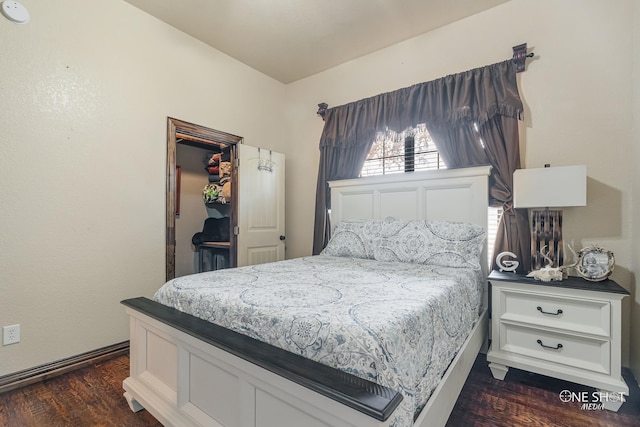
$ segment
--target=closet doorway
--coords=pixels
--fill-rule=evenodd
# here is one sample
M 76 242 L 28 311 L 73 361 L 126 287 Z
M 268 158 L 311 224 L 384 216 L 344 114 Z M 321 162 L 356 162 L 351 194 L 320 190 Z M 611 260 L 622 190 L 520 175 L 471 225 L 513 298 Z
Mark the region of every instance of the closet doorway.
M 202 158 L 208 151 L 215 152 L 230 150 L 231 159 L 235 159 L 235 146 L 243 141 L 242 137 L 223 132 L 169 117 L 167 123 L 167 169 L 166 192 L 166 280 L 170 280 L 176 277 L 176 219 L 180 217 L 177 209 L 180 204 L 179 186 L 180 182 L 177 178 L 177 155 L 178 149 L 186 146 L 202 150 Z M 228 209 L 232 224 L 236 223 L 237 213 L 232 195 Z M 235 238 L 230 241 L 231 266 L 235 266 Z M 232 181 L 235 180 L 235 168 L 232 168 Z M 203 171 L 206 164 L 202 164 Z

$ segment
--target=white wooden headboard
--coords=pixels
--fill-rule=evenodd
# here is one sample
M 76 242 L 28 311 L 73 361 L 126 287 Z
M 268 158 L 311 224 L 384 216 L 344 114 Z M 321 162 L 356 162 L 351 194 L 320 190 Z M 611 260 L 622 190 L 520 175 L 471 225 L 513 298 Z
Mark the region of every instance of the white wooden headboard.
M 488 224 L 488 183 L 491 166 L 406 173 L 367 177 L 329 182 L 331 190 L 331 222 L 333 227 L 341 221 L 349 219 L 383 219 L 389 216 L 405 219 L 423 219 L 467 222 L 479 225 L 486 229 Z M 488 269 L 486 245 L 482 264 L 486 274 Z

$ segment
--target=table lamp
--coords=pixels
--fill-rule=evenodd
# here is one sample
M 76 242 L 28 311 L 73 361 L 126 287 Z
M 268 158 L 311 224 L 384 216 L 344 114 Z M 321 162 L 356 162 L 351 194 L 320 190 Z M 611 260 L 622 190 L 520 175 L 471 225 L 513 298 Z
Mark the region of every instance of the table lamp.
M 542 249 L 554 262 L 552 267 L 559 267 L 563 264 L 562 210 L 553 208 L 581 206 L 586 206 L 586 165 L 551 167 L 547 165 L 543 168 L 518 169 L 513 173 L 513 188 L 514 194 L 513 203 L 515 208 L 532 208 L 531 219 L 531 270 L 537 270 L 545 266 L 547 262 L 541 254 Z

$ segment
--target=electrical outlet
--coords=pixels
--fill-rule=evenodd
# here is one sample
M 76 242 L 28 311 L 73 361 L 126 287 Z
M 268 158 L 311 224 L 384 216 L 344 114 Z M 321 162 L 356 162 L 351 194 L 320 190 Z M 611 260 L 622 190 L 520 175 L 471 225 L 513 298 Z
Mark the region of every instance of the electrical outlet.
M 20 342 L 20 324 L 15 324 L 17 325 L 3 326 L 3 345 L 8 345 L 18 343 Z

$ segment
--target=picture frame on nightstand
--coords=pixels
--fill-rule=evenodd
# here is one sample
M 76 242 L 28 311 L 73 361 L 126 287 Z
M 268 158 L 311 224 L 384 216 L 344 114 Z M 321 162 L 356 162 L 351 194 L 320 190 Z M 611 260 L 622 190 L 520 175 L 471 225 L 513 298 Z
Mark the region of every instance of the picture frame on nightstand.
M 615 264 L 615 260 L 613 252 L 598 246 L 588 246 L 578 252 L 578 259 L 575 268 L 578 275 L 583 278 L 590 281 L 602 281 L 608 278 L 613 271 Z

